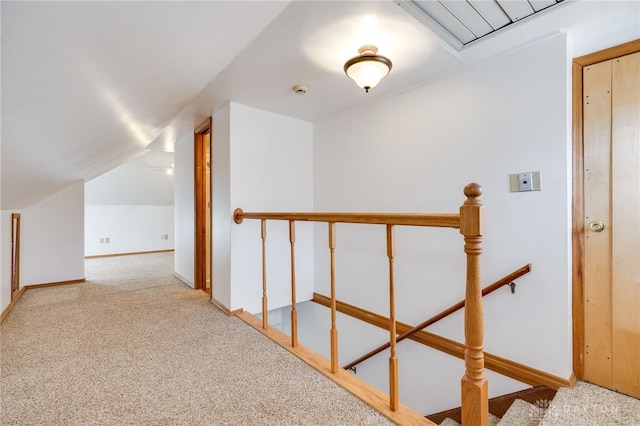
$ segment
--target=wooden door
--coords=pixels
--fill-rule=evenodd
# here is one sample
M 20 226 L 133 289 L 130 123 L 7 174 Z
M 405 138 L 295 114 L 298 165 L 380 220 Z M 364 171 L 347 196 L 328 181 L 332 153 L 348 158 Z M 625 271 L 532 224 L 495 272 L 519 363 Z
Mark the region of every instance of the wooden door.
M 20 214 L 13 213 L 11 216 L 12 221 L 11 230 L 12 234 L 11 235 L 11 302 L 15 302 L 20 294 Z
M 211 119 L 210 117 L 194 131 L 194 167 L 195 229 L 194 272 L 194 288 L 202 290 L 212 296 L 211 263 L 211 232 L 212 226 L 211 203 Z
M 212 288 L 211 284 L 212 276 L 212 234 L 211 223 L 212 219 L 211 210 L 211 198 L 212 194 L 211 185 L 212 181 L 211 168 L 211 134 L 210 132 L 203 135 L 205 154 L 205 227 L 205 248 L 206 252 L 205 259 L 205 291 L 212 297 Z
M 583 67 L 584 214 L 584 380 L 640 398 L 640 52 Z

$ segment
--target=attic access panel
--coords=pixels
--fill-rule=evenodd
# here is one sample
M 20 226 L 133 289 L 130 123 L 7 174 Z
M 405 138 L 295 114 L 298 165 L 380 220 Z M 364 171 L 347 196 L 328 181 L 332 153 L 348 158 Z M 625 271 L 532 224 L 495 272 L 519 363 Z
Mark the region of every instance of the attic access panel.
M 504 30 L 517 23 L 563 4 L 571 2 L 573 0 L 395 0 L 399 5 L 419 21 L 429 28 L 459 51 L 473 43 L 499 31 Z

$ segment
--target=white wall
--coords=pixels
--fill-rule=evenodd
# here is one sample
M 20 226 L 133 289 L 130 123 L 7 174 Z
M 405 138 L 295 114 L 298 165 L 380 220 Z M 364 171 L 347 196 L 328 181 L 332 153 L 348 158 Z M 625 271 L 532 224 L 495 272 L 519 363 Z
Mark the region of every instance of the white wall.
M 314 124 L 314 208 L 318 211 L 363 211 L 456 212 L 464 199 L 462 188 L 472 180 L 481 184 L 485 191 L 482 199 L 487 207 L 487 228 L 482 259 L 484 286 L 530 262 L 533 272 L 519 280 L 515 296 L 506 289 L 485 298 L 485 350 L 567 379 L 571 373 L 570 220 L 570 62 L 565 35 L 560 35 L 515 52 L 481 63 L 465 71 L 361 109 L 337 115 Z M 465 297 L 463 240 L 456 230 L 398 229 L 396 267 L 398 316 L 401 321 L 416 324 Z M 358 226 L 338 226 L 337 266 L 338 298 L 385 315 L 389 312 L 384 227 L 372 231 Z M 316 232 L 316 288 L 320 293 L 329 294 L 325 229 Z M 542 192 L 509 193 L 509 173 L 541 171 L 543 188 Z M 430 328 L 433 332 L 464 342 L 461 313 Z M 427 399 L 423 390 L 400 390 L 409 405 Z M 463 371 L 455 368 L 450 375 L 456 382 Z
M 180 136 L 175 145 L 175 176 L 174 180 L 175 190 L 174 216 L 175 248 L 175 272 L 181 276 L 187 283 L 193 287 L 194 279 L 194 235 L 195 231 L 194 212 L 194 147 L 193 134 L 186 133 Z
M 11 212 L 2 210 L 0 210 L 0 313 L 7 307 L 10 302 L 10 294 L 11 290 L 10 283 L 10 256 L 11 246 L 10 241 L 11 227 Z M 0 143 L 0 176 L 2 176 L 1 171 L 1 165 L 2 149 Z M 2 201 L 0 196 L 0 205 L 3 205 Z
M 87 182 L 85 186 L 85 256 L 131 253 L 174 249 L 174 175 L 166 172 L 172 171 L 171 166 L 175 161 L 173 153 L 153 150 Z M 166 234 L 168 239 L 160 239 Z
M 213 116 L 212 153 L 212 196 L 213 222 L 212 251 L 213 297 L 231 311 L 241 308 L 254 313 L 261 310 L 262 285 L 260 255 L 261 243 L 259 221 L 248 220 L 239 226 L 232 221 L 233 210 L 238 207 L 248 211 L 311 211 L 313 206 L 313 168 L 312 127 L 310 123 L 230 102 Z M 175 212 L 176 216 L 176 272 L 193 282 L 194 231 L 193 170 L 193 138 L 185 136 L 177 141 L 176 148 Z M 289 263 L 290 250 L 287 222 L 268 224 L 268 293 L 270 309 L 274 309 L 291 303 Z M 309 224 L 299 223 L 296 228 L 296 248 L 297 300 L 310 300 L 313 292 L 313 230 Z
M 233 209 L 230 204 L 231 196 L 230 178 L 231 158 L 230 146 L 231 142 L 231 104 L 227 104 L 213 116 L 212 151 L 212 239 L 212 295 L 214 299 L 227 307 L 231 307 L 231 248 L 231 234 L 232 218 L 230 213 Z
M 41 202 L 21 211 L 21 287 L 28 285 L 84 279 L 84 183 L 80 181 L 71 185 Z
M 113 205 L 105 206 L 85 205 L 85 256 L 142 252 L 161 250 L 170 250 L 174 248 L 174 206 L 147 206 L 125 205 L 121 206 Z M 169 236 L 167 240 L 160 238 L 165 235 Z M 105 239 L 109 237 L 109 243 L 106 243 Z
M 261 245 L 259 221 L 247 220 L 241 226 L 232 222 L 231 217 L 234 209 L 239 207 L 247 211 L 311 211 L 313 206 L 313 172 L 312 127 L 311 123 L 267 112 L 232 102 L 214 117 L 213 132 L 213 171 L 214 245 L 213 249 L 214 297 L 231 310 L 242 308 L 250 312 L 258 312 L 261 308 L 262 282 L 260 264 L 260 249 Z M 269 308 L 273 309 L 291 303 L 289 263 L 290 250 L 287 222 L 269 222 L 267 234 L 268 253 L 267 258 Z M 313 233 L 310 224 L 300 223 L 296 226 L 297 280 L 297 300 L 310 300 L 313 290 Z

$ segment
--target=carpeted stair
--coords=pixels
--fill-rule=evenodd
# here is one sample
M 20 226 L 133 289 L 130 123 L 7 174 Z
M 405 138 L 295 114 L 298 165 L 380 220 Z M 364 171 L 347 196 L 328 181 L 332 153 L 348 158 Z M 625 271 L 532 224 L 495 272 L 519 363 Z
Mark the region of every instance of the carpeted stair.
M 517 399 L 500 419 L 490 414 L 489 425 L 508 426 L 605 426 L 613 425 L 640 426 L 640 400 L 591 384 L 579 381 L 574 388 L 560 388 L 552 401 L 540 400 L 534 404 Z M 448 418 L 439 424 L 447 426 L 454 426 L 461 424 Z

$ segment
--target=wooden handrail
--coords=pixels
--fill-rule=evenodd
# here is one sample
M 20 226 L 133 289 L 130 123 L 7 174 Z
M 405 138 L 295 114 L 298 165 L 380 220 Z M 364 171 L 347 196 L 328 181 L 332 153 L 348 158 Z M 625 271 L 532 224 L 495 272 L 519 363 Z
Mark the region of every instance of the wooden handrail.
M 266 220 L 285 220 L 290 222 L 290 232 L 295 221 L 326 222 L 329 226 L 329 237 L 331 308 L 331 328 L 330 332 L 331 350 L 331 373 L 338 374 L 338 343 L 336 321 L 336 286 L 335 273 L 336 223 L 372 224 L 387 225 L 387 251 L 390 269 L 390 336 L 391 356 L 389 360 L 390 388 L 390 409 L 395 412 L 399 405 L 398 396 L 395 319 L 395 297 L 393 267 L 395 252 L 393 237 L 393 225 L 457 228 L 464 237 L 464 251 L 466 255 L 465 332 L 465 373 L 462 379 L 462 416 L 463 424 L 486 425 L 488 420 L 488 386 L 484 374 L 484 357 L 483 348 L 484 322 L 482 308 L 482 294 L 479 258 L 482 252 L 482 238 L 484 226 L 484 208 L 479 198 L 482 193 L 481 185 L 470 183 L 464 189 L 465 200 L 457 213 L 335 213 L 257 212 L 245 212 L 239 208 L 234 211 L 233 216 L 235 223 L 240 224 L 245 219 L 261 219 L 263 290 L 262 306 L 263 312 L 263 329 L 267 329 L 266 248 Z M 292 270 L 292 297 L 295 298 L 294 235 L 290 234 Z M 292 311 L 292 322 L 296 319 L 295 311 Z
M 460 228 L 460 215 L 455 213 L 424 214 L 418 213 L 362 213 L 354 212 L 348 213 L 336 212 L 245 212 L 238 208 L 234 211 L 233 216 L 235 223 L 240 224 L 245 219 L 281 220 L 344 223 L 365 224 L 395 225 L 418 226 L 439 227 Z
M 462 300 L 407 331 L 396 338 L 396 344 L 409 337 L 415 333 L 435 323 L 461 309 L 465 306 L 465 301 Z M 528 264 L 505 276 L 482 290 L 483 297 L 523 276 L 531 271 L 531 264 Z M 342 367 L 348 370 L 377 354 L 390 347 L 390 343 L 386 342 L 378 347 L 348 364 Z
M 556 389 L 563 387 L 573 387 L 575 378 L 562 378 L 493 354 L 485 353 L 486 367 L 495 372 L 532 386 L 543 385 Z M 465 345 L 424 330 L 420 330 L 409 337 L 409 339 L 454 357 L 464 359 Z M 338 300 L 336 305 L 339 312 L 385 330 L 389 331 L 389 318 Z M 326 307 L 330 307 L 330 298 L 321 294 L 314 292 L 312 301 Z M 413 325 L 397 321 L 397 332 L 403 333 L 411 329 Z

